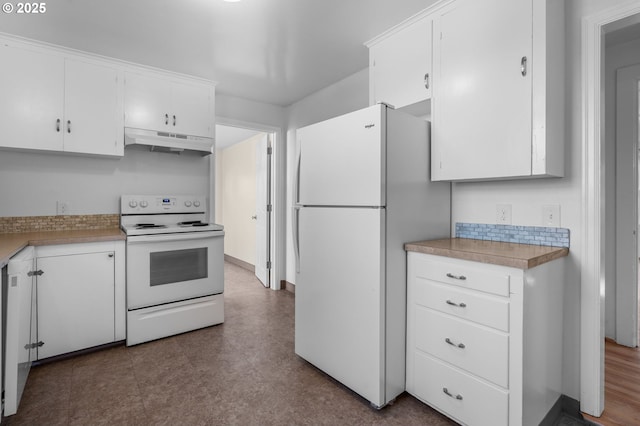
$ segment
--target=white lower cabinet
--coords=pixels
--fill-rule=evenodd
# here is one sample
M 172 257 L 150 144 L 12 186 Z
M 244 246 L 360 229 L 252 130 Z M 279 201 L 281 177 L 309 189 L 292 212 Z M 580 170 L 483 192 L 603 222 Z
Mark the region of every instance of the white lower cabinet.
M 464 425 L 539 425 L 561 395 L 562 343 L 562 309 L 564 270 L 564 260 L 560 259 L 526 270 L 419 253 L 408 252 L 407 325 L 407 352 L 406 389 L 412 395 Z
M 38 360 L 125 339 L 124 318 L 126 312 L 124 306 L 124 242 L 111 242 L 109 243 L 94 243 L 39 247 L 37 253 L 36 268 L 43 273 L 37 277 L 38 351 Z
M 27 381 L 32 362 L 36 359 L 37 334 L 35 284 L 34 266 L 35 262 L 33 247 L 26 247 L 10 259 L 7 272 L 8 273 L 6 289 L 2 292 L 6 299 L 3 304 L 6 313 L 3 319 L 5 325 L 4 356 L 4 408 L 3 415 L 8 416 L 16 413 Z

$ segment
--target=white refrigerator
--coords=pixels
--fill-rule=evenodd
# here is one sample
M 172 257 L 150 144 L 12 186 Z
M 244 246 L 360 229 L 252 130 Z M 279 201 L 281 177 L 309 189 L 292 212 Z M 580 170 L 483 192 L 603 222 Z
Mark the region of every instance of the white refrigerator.
M 294 183 L 293 237 L 296 262 L 295 319 L 295 353 L 362 396 L 377 408 L 383 407 L 405 390 L 406 256 L 403 246 L 405 242 L 450 236 L 450 183 L 429 181 L 430 150 L 428 122 L 380 104 L 299 129 L 297 133 L 298 152 Z

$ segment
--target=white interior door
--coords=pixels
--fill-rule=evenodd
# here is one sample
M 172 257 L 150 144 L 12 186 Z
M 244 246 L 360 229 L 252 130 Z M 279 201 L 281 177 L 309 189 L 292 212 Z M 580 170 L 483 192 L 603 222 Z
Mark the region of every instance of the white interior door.
M 616 278 L 616 330 L 615 337 L 618 344 L 633 347 L 638 346 L 638 244 L 637 240 L 638 224 L 638 166 L 637 162 L 638 140 L 638 127 L 640 64 L 619 69 L 617 75 L 616 140 Z
M 255 274 L 265 287 L 269 287 L 269 277 L 267 265 L 268 260 L 268 247 L 269 243 L 268 232 L 269 219 L 267 206 L 269 202 L 268 197 L 269 186 L 268 183 L 268 162 L 269 158 L 268 149 L 268 137 L 265 133 L 256 145 L 256 216 L 255 214 L 256 238 Z

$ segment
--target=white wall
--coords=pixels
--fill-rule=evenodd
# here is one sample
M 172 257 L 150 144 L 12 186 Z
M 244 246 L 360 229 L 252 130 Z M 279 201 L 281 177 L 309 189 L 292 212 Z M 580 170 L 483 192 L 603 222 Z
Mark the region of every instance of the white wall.
M 607 47 L 605 53 L 605 135 L 606 187 L 607 199 L 612 202 L 605 202 L 606 216 L 611 219 L 616 217 L 615 199 L 616 183 L 615 173 L 616 169 L 616 112 L 616 72 L 619 68 L 640 63 L 640 39 L 626 43 Z M 616 220 L 607 220 L 605 223 L 607 235 L 605 253 L 606 268 L 605 326 L 605 335 L 615 340 L 616 334 L 616 242 L 615 238 L 616 228 Z
M 256 221 L 250 218 L 256 214 L 256 148 L 259 141 L 265 136 L 260 134 L 222 150 L 220 161 L 221 166 L 220 181 L 216 183 L 216 187 L 221 189 L 221 199 L 222 219 L 219 223 L 223 224 L 225 228 L 225 254 L 249 263 L 255 266 L 256 248 Z
M 368 84 L 369 72 L 366 68 L 317 92 L 316 92 L 293 104 L 286 109 L 288 120 L 286 128 L 287 152 L 286 162 L 287 166 L 286 180 L 287 184 L 286 203 L 286 281 L 295 284 L 295 257 L 293 251 L 291 209 L 293 205 L 292 188 L 292 181 L 295 170 L 296 140 L 296 129 L 359 109 L 368 107 Z
M 209 158 L 190 154 L 181 155 L 153 152 L 141 147 L 127 147 L 123 158 L 119 159 L 80 156 L 55 153 L 0 151 L 0 216 L 25 216 L 56 215 L 56 200 L 69 201 L 71 214 L 114 214 L 120 211 L 119 199 L 121 194 L 209 194 Z

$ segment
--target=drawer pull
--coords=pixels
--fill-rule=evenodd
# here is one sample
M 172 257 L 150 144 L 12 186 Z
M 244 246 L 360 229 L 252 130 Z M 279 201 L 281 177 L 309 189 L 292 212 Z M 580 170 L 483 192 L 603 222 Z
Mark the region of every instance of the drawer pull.
M 461 280 L 465 280 L 467 279 L 466 276 L 462 275 L 455 275 L 451 273 L 447 273 L 446 276 L 453 279 Z
M 463 343 L 459 343 L 457 344 L 452 341 L 448 338 L 445 338 L 445 342 L 449 344 L 450 345 L 457 347 L 461 349 L 463 349 L 466 347 Z
M 464 308 L 467 306 L 464 302 L 458 303 L 456 303 L 450 300 L 446 300 L 446 303 L 449 305 L 457 307 Z
M 463 399 L 462 395 L 458 394 L 454 396 L 454 395 L 450 393 L 446 387 L 444 389 L 443 387 L 443 392 L 447 395 L 452 398 L 454 398 L 457 400 L 463 400 Z

